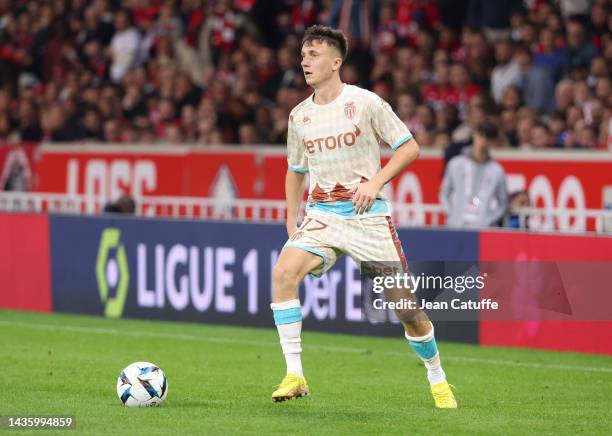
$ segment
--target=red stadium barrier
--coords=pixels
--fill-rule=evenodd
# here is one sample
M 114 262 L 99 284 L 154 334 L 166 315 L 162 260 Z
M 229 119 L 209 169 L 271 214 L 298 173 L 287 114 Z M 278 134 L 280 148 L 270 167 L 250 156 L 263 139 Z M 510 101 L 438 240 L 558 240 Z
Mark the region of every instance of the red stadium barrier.
M 480 345 L 509 346 L 605 354 L 612 355 L 612 321 L 553 321 L 549 320 L 495 321 L 480 319 Z M 529 260 L 552 261 L 612 261 L 612 237 L 569 236 L 526 233 L 481 232 L 480 237 L 479 257 L 481 261 L 524 261 Z M 602 297 L 601 304 L 606 304 L 608 297 Z M 586 277 L 584 281 L 585 286 L 589 286 L 589 281 Z
M 0 289 L 0 308 L 46 312 L 50 312 L 52 307 L 51 294 L 51 266 L 49 240 L 49 223 L 47 215 L 17 214 L 0 214 L 0 275 L 2 282 Z

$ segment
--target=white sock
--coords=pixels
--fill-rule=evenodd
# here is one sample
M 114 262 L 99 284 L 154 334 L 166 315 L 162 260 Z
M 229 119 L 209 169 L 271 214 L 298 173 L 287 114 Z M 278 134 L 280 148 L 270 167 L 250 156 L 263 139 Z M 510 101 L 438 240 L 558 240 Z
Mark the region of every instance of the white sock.
M 437 384 L 446 381 L 446 376 L 444 371 L 442 368 L 440 359 L 439 352 L 432 358 L 427 360 L 423 359 L 424 364 L 427 369 L 427 376 L 428 380 L 431 385 Z
M 287 374 L 292 374 L 303 377 L 303 371 L 301 361 L 301 329 L 302 325 L 301 316 L 301 306 L 298 299 L 295 299 L 280 303 L 272 303 L 271 307 L 273 311 L 281 346 L 285 357 L 287 369 Z
M 405 337 L 407 338 L 411 346 L 424 363 L 427 370 L 427 376 L 428 380 L 431 385 L 437 384 L 446 381 L 446 376 L 444 371 L 442 368 L 439 354 L 435 340 L 433 324 L 432 323 L 430 332 L 423 336 L 417 337 L 412 337 L 405 333 Z

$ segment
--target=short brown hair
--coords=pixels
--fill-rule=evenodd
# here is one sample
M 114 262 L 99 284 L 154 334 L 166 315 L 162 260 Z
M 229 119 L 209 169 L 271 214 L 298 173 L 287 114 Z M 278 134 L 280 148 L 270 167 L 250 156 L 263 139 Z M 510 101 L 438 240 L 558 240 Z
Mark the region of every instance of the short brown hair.
M 476 127 L 475 132 L 482 135 L 488 139 L 493 140 L 498 139 L 499 134 L 499 130 L 497 126 L 493 123 L 486 121 L 484 121 Z
M 306 43 L 311 43 L 314 41 L 324 42 L 330 46 L 339 50 L 343 61 L 346 59 L 348 48 L 348 40 L 342 31 L 333 28 L 328 26 L 320 25 L 314 25 L 306 29 L 302 42 L 302 46 Z

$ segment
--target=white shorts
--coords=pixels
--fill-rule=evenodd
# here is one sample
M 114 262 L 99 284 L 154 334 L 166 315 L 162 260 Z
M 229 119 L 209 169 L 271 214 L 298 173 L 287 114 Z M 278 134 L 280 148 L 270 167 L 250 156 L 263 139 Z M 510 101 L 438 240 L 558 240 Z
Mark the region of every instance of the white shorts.
M 290 247 L 300 248 L 322 257 L 322 265 L 309 272 L 316 277 L 320 277 L 333 266 L 336 261 L 344 254 L 349 255 L 360 268 L 362 262 L 391 262 L 401 265 L 402 270 L 407 271 L 406 260 L 397 232 L 390 216 L 376 216 L 361 218 L 346 219 L 336 214 L 313 210 L 309 210 L 302 224 L 286 243 L 283 248 Z

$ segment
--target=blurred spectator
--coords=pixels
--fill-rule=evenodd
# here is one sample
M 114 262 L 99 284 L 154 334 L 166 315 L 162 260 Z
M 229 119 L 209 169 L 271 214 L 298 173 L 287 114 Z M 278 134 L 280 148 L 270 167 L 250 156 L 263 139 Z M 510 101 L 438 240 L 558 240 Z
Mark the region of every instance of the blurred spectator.
M 517 133 L 518 121 L 518 116 L 516 112 L 512 110 L 505 110 L 501 113 L 500 124 L 501 132 L 505 140 L 505 144 L 506 144 L 512 147 L 516 147 L 519 145 Z
M 485 110 L 483 105 L 472 99 L 472 102 L 468 108 L 467 116 L 464 122 L 457 127 L 452 133 L 452 141 L 459 143 L 464 143 L 470 141 L 475 130 L 476 126 L 484 122 L 486 118 Z
M 98 113 L 95 109 L 88 109 L 85 113 L 83 121 L 84 127 L 84 138 L 91 140 L 99 141 L 103 140 L 101 125 L 101 121 L 100 117 Z
M 538 123 L 532 127 L 531 132 L 531 145 L 536 149 L 543 149 L 550 148 L 553 144 L 553 140 L 549 130 L 547 126 L 541 123 Z
M 507 110 L 515 112 L 523 105 L 524 97 L 519 86 L 515 85 L 508 85 L 504 90 L 502 94 L 502 99 L 500 105 L 502 110 Z
M 445 60 L 438 64 L 435 68 L 433 83 L 425 87 L 422 93 L 422 97 L 424 102 L 432 106 L 433 110 L 440 110 L 444 104 L 455 104 L 457 101 L 455 90 L 451 86 L 449 80 L 449 69 Z
M 380 0 L 373 0 L 364 4 L 360 2 L 337 0 L 331 0 L 330 20 L 329 24 L 340 29 L 348 35 L 353 38 L 368 45 L 371 43 L 377 19 L 376 13 L 380 8 Z
M 259 144 L 285 142 L 288 112 L 311 92 L 304 81 L 299 62 L 300 38 L 305 28 L 317 22 L 332 23 L 350 30 L 349 54 L 342 71 L 343 81 L 370 88 L 388 101 L 425 147 L 445 148 L 445 156 L 452 157 L 470 142 L 474 127 L 484 121 L 497 122 L 502 131 L 499 147 L 527 146 L 534 150 L 542 148 L 545 128 L 551 136 L 550 147 L 605 148 L 609 143 L 611 108 L 612 23 L 609 0 L 573 1 L 461 0 L 370 0 L 367 7 L 356 1 L 317 0 L 268 2 L 263 0 L 233 1 L 190 0 L 72 1 L 21 0 L 3 3 L 0 13 L 0 133 L 4 141 L 114 141 L 149 144 L 184 141 L 202 144 L 239 143 L 244 136 Z
M 36 108 L 32 102 L 27 100 L 20 101 L 19 110 L 18 125 L 20 140 L 27 142 L 33 142 L 40 141 L 42 137 L 42 131 L 38 119 L 38 114 Z
M 516 56 L 521 73 L 519 83 L 520 88 L 522 92 L 522 98 L 528 108 L 534 109 L 542 113 L 550 113 L 554 108 L 554 80 L 550 71 L 543 67 L 533 64 L 533 59 L 531 51 L 525 48 L 520 48 Z
M 586 15 L 588 11 L 590 4 L 590 0 L 559 0 L 561 11 L 564 17 L 572 17 L 578 15 Z
M 551 133 L 553 137 L 553 146 L 557 148 L 562 147 L 564 142 L 564 138 L 566 134 L 566 128 L 565 119 L 562 112 L 555 112 L 550 115 L 549 121 L 549 125 Z
M 564 79 L 557 84 L 555 90 L 555 100 L 556 108 L 564 112 L 572 105 L 574 101 L 574 97 L 573 82 L 568 79 Z
M 610 15 L 610 2 L 607 0 L 598 0 L 600 1 L 595 1 L 590 10 L 590 15 L 591 27 L 590 32 L 591 42 L 596 48 L 600 49 L 603 44 L 603 37 L 609 32 L 608 23 Z
M 547 28 L 545 28 L 540 31 L 539 41 L 535 49 L 534 64 L 543 67 L 547 68 L 555 81 L 558 80 L 562 72 L 563 56 L 563 49 L 557 43 L 554 32 Z
M 135 201 L 130 195 L 124 194 L 118 198 L 116 202 L 109 203 L 104 206 L 103 212 L 106 213 L 134 214 L 136 207 Z
M 507 198 L 505 174 L 502 166 L 490 157 L 489 150 L 499 139 L 499 133 L 497 127 L 490 123 L 482 123 L 476 129 L 471 147 L 466 148 L 462 154 L 453 158 L 448 164 L 444 176 L 440 193 L 440 203 L 447 216 L 447 225 L 454 227 L 486 227 L 499 225 L 507 207 Z
M 239 143 L 246 145 L 256 145 L 260 143 L 260 139 L 258 135 L 257 130 L 253 124 L 248 123 L 240 125 L 239 130 Z
M 477 85 L 471 82 L 468 71 L 465 65 L 457 63 L 452 65 L 450 68 L 450 82 L 453 88 L 453 92 L 455 96 L 455 100 L 453 103 L 457 105 L 461 116 L 465 116 L 469 100 L 480 92 L 480 87 Z
M 531 206 L 528 192 L 524 190 L 520 190 L 514 192 L 509 195 L 508 207 L 508 211 L 504 219 L 504 227 L 518 229 L 529 229 L 529 215 L 522 216 L 518 213 L 518 209 L 523 208 L 527 208 Z
M 537 117 L 534 112 L 526 110 L 518 114 L 517 132 L 516 130 L 518 146 L 521 148 L 526 148 L 530 149 L 533 148 L 532 139 L 532 135 L 533 129 L 537 121 Z
M 485 0 L 470 0 L 469 5 L 468 19 L 470 24 L 475 27 L 484 28 L 489 41 L 494 41 L 506 39 L 510 38 L 510 18 L 512 11 L 520 7 L 521 2 L 516 0 L 497 0 L 493 2 Z
M 567 41 L 564 49 L 562 63 L 563 73 L 566 74 L 578 72 L 584 73 L 589 67 L 592 60 L 597 54 L 597 50 L 587 39 L 586 31 L 583 24 L 580 20 L 573 18 L 568 21 L 567 26 Z
M 521 78 L 521 71 L 519 63 L 514 58 L 514 50 L 510 41 L 505 39 L 498 41 L 495 45 L 495 58 L 496 66 L 493 68 L 491 76 L 491 92 L 496 103 L 500 103 L 505 89 L 509 86 L 514 85 L 519 85 Z
M 115 82 L 120 82 L 129 69 L 136 64 L 140 41 L 140 35 L 136 29 L 132 26 L 132 19 L 129 11 L 123 9 L 116 12 L 115 17 L 115 27 L 116 31 L 112 38 L 110 45 L 110 53 L 112 60 L 110 71 L 110 77 Z
M 118 143 L 122 141 L 121 126 L 119 121 L 112 119 L 105 121 L 103 128 L 103 141 L 113 143 Z

